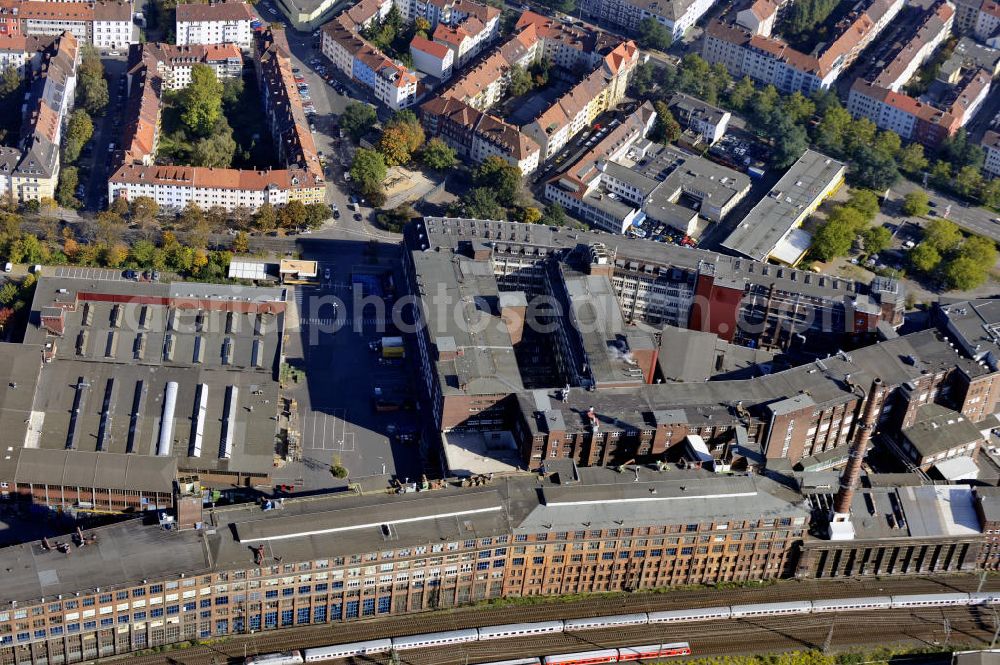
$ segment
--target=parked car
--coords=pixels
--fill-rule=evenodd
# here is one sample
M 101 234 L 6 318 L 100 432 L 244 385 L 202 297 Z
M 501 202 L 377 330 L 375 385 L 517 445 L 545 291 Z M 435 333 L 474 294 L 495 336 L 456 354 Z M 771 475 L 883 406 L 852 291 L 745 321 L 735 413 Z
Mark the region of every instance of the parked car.
M 125 279 L 134 281 L 138 281 L 138 273 L 134 270 L 128 269 L 122 272 L 122 277 Z

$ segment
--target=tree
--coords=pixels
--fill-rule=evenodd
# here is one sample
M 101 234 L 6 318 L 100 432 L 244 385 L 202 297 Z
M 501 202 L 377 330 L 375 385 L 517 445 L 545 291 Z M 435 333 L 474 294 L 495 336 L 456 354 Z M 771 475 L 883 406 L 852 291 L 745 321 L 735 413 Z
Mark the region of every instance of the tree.
M 958 251 L 960 257 L 968 258 L 989 269 L 996 263 L 998 255 L 996 246 L 993 241 L 981 236 L 971 236 L 962 243 Z
M 99 113 L 106 107 L 109 101 L 109 96 L 107 82 L 104 77 L 104 68 L 97 51 L 93 46 L 87 45 L 81 48 L 82 53 L 77 78 L 78 82 L 77 91 L 78 98 L 83 108 L 92 115 Z
M 906 173 L 912 175 L 918 174 L 927 168 L 928 162 L 924 154 L 923 146 L 918 143 L 914 142 L 908 144 L 902 148 L 897 155 L 897 161 L 901 170 Z
M 981 147 L 975 143 L 970 141 L 965 128 L 960 128 L 955 135 L 943 141 L 940 150 L 941 157 L 954 167 L 960 169 L 966 166 L 978 167 L 982 165 L 985 153 Z
M 838 103 L 832 103 L 823 114 L 815 130 L 815 141 L 821 149 L 836 154 L 841 154 L 844 148 L 845 137 L 848 127 L 852 124 L 853 120 L 849 112 Z
M 420 154 L 420 160 L 429 168 L 440 171 L 446 170 L 454 167 L 456 163 L 456 154 L 454 150 L 438 137 L 434 137 L 425 143 Z
M 800 92 L 797 91 L 785 98 L 781 106 L 782 111 L 785 117 L 795 124 L 802 124 L 809 120 L 814 114 L 816 109 L 816 105 L 813 100 L 805 96 Z
M 629 85 L 629 91 L 631 95 L 637 98 L 646 98 L 654 89 L 657 83 L 655 71 L 651 63 L 647 62 L 636 66 L 633 72 Z
M 232 130 L 224 118 L 220 118 L 220 122 L 210 136 L 206 136 L 195 142 L 191 150 L 190 161 L 191 165 L 205 167 L 228 168 L 232 165 L 233 158 L 236 152 L 237 145 L 232 135 Z
M 902 211 L 906 216 L 925 217 L 929 212 L 929 197 L 923 190 L 916 190 L 905 194 L 902 206 Z
M 313 203 L 305 206 L 305 225 L 309 228 L 315 229 L 320 228 L 323 224 L 330 216 L 330 211 L 325 203 Z
M 867 228 L 862 234 L 865 250 L 869 254 L 876 254 L 891 246 L 892 235 L 886 227 L 882 226 Z
M 476 187 L 487 188 L 494 192 L 496 201 L 504 207 L 512 207 L 517 204 L 521 196 L 522 180 L 522 174 L 519 168 L 496 155 L 492 155 L 484 160 L 473 172 L 473 180 Z
M 178 97 L 181 109 L 181 121 L 191 134 L 199 137 L 208 136 L 222 118 L 222 104 L 223 86 L 217 78 L 214 69 L 202 63 L 195 63 L 191 69 L 191 82 L 183 89 Z
M 109 210 L 105 210 L 97 213 L 95 239 L 101 244 L 107 246 L 113 245 L 121 240 L 122 234 L 125 230 L 125 220 L 120 216 Z
M 405 164 L 409 162 L 412 156 L 407 128 L 403 125 L 398 125 L 385 128 L 378 144 L 378 150 L 382 153 L 386 166 L 393 166 Z
M 300 228 L 304 226 L 307 218 L 307 211 L 305 206 L 300 200 L 291 200 L 278 211 L 278 223 L 280 227 L 285 229 Z
M 525 69 L 519 65 L 515 65 L 511 67 L 509 75 L 510 84 L 509 93 L 513 96 L 520 96 L 525 94 L 531 90 L 533 86 L 533 82 L 531 77 Z
M 355 158 L 350 171 L 351 175 L 359 190 L 365 195 L 369 196 L 376 193 L 381 193 L 387 174 L 387 168 L 382 153 L 364 148 L 356 150 Z
M 751 116 L 758 125 L 763 127 L 770 125 L 772 115 L 780 100 L 780 96 L 777 90 L 774 86 L 769 84 L 762 89 L 756 91 L 750 100 L 748 109 Z
M 129 205 L 127 200 L 122 197 L 116 197 L 110 204 L 109 209 L 116 214 L 123 218 L 129 213 Z
M 945 282 L 950 289 L 960 290 L 964 291 L 976 288 L 985 282 L 988 276 L 988 267 L 976 262 L 970 258 L 961 256 L 945 264 L 942 271 Z
M 937 268 L 941 261 L 941 254 L 934 246 L 926 242 L 921 242 L 909 252 L 909 263 L 917 270 L 924 273 L 930 273 Z
M 0 289 L 0 304 L 9 305 L 15 301 L 19 294 L 19 289 L 17 284 L 12 281 L 7 281 Z
M 467 192 L 461 199 L 461 206 L 467 218 L 484 219 L 506 221 L 506 210 L 497 200 L 496 190 L 485 187 L 476 187 Z
M 544 207 L 541 219 L 538 221 L 542 224 L 550 226 L 562 226 L 566 224 L 567 220 L 563 207 L 557 203 L 550 203 Z
M 755 87 L 752 80 L 745 75 L 729 92 L 729 105 L 737 111 L 743 111 L 752 98 L 755 92 Z
M 542 212 L 536 207 L 529 206 L 522 209 L 520 221 L 526 224 L 534 224 L 539 222 L 542 218 Z
M 0 97 L 6 97 L 18 91 L 21 85 L 21 76 L 16 66 L 10 66 L 4 69 L 0 83 Z
M 234 253 L 245 254 L 249 252 L 249 236 L 247 232 L 240 230 L 234 237 L 232 243 L 232 249 Z
M 147 267 L 151 266 L 157 249 L 153 242 L 146 240 L 139 240 L 133 244 L 129 252 L 131 260 L 141 267 Z
M 639 22 L 638 33 L 638 42 L 641 47 L 648 49 L 654 49 L 662 51 L 666 51 L 670 46 L 672 41 L 672 33 L 662 24 L 654 18 L 648 17 Z
M 775 133 L 775 146 L 771 156 L 772 165 L 780 169 L 788 168 L 798 160 L 804 153 L 809 145 L 807 133 L 803 127 L 792 123 L 787 116 L 782 116 Z
M 867 118 L 862 117 L 851 122 L 846 128 L 844 135 L 844 141 L 843 148 L 846 153 L 850 155 L 855 155 L 864 150 L 872 150 L 874 145 L 877 132 L 877 127 L 872 121 Z
M 1000 206 L 1000 179 L 995 178 L 984 183 L 980 190 L 979 196 L 985 206 L 994 208 Z
M 680 126 L 665 103 L 661 101 L 656 101 L 654 105 L 657 115 L 651 138 L 652 138 L 664 144 L 669 144 L 678 140 L 682 132 L 682 130 Z
M 66 166 L 60 171 L 57 189 L 56 190 L 56 200 L 62 206 L 68 208 L 78 208 L 81 204 L 76 198 L 75 192 L 78 186 L 78 172 L 76 167 L 70 166 Z
M 862 149 L 854 157 L 855 168 L 852 177 L 853 182 L 862 186 L 878 191 L 884 191 L 892 186 L 899 179 L 899 172 L 895 161 L 890 157 L 867 147 Z
M 71 115 L 67 125 L 66 136 L 64 147 L 64 158 L 69 163 L 75 162 L 79 157 L 81 151 L 84 146 L 91 138 L 93 133 L 93 124 L 88 114 L 82 109 L 76 109 Z
M 236 104 L 243 93 L 244 87 L 244 83 L 241 76 L 226 77 L 222 82 L 223 88 L 223 101 L 225 105 L 232 106 Z
M 268 203 L 262 204 L 254 215 L 253 220 L 254 227 L 261 232 L 267 232 L 276 228 L 277 222 L 277 214 L 275 209 L 272 204 Z
M 952 182 L 952 187 L 956 193 L 966 198 L 970 198 L 979 192 L 983 181 L 979 167 L 971 165 L 967 165 L 962 167 L 955 175 Z
M 154 221 L 159 212 L 159 207 L 154 198 L 146 196 L 139 196 L 132 200 L 130 206 L 130 215 L 133 222 L 142 225 Z
M 900 136 L 893 131 L 885 130 L 877 133 L 873 148 L 876 152 L 894 159 L 896 159 L 902 148 L 902 144 Z
M 340 118 L 340 127 L 357 143 L 362 136 L 374 126 L 377 120 L 377 115 L 375 109 L 371 106 L 362 102 L 352 101 L 347 104 Z
M 873 221 L 880 209 L 878 197 L 874 192 L 867 190 L 855 189 L 851 193 L 845 205 L 858 211 L 861 215 L 866 223 Z
M 833 220 L 829 220 L 820 227 L 814 236 L 811 251 L 820 260 L 827 261 L 839 256 L 844 256 L 849 252 L 857 233 L 850 224 L 838 223 Z M 860 216 L 857 212 L 853 210 L 853 214 Z
M 128 246 L 122 243 L 116 243 L 112 245 L 104 247 L 102 253 L 102 262 L 107 266 L 113 268 L 120 267 L 128 257 Z
M 962 242 L 962 235 L 957 225 L 947 220 L 937 218 L 930 221 L 924 228 L 923 242 L 921 244 L 925 243 L 936 249 L 938 252 L 943 254 L 957 247 Z

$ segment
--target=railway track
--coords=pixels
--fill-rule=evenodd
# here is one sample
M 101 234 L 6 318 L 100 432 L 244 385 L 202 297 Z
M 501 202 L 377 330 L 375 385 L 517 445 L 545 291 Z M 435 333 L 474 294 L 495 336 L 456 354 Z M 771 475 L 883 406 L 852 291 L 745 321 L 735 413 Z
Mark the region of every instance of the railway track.
M 242 662 L 244 656 L 308 647 L 420 633 L 502 624 L 696 607 L 820 598 L 882 595 L 894 593 L 940 593 L 950 591 L 976 591 L 980 577 L 971 575 L 952 575 L 934 578 L 826 581 L 806 580 L 787 580 L 770 586 L 752 589 L 720 590 L 715 589 L 675 590 L 664 593 L 639 593 L 623 596 L 595 596 L 578 601 L 491 608 L 468 607 L 335 624 L 278 630 L 167 653 L 107 658 L 96 661 L 104 665 L 219 665 Z M 571 643 L 550 646 L 526 655 L 592 648 L 600 640 L 602 646 L 624 646 L 650 640 L 657 631 L 646 626 L 614 631 L 587 631 L 584 636 L 559 636 Z M 431 649 L 405 653 L 400 662 L 416 665 L 443 665 L 447 663 L 469 663 L 493 660 L 499 643 L 453 646 L 443 650 L 442 661 L 433 660 L 442 649 Z M 752 649 L 746 641 L 737 641 L 742 650 L 733 653 L 776 648 L 771 628 L 768 636 Z M 556 637 L 517 639 L 518 648 L 525 644 L 529 650 L 560 641 Z M 714 642 L 702 643 L 683 637 L 705 654 L 707 644 L 720 644 L 719 630 L 715 629 Z M 983 590 L 1000 589 L 1000 578 L 987 578 Z M 790 638 L 781 648 L 805 648 Z M 786 617 L 768 620 L 791 626 L 795 621 Z M 371 656 L 359 662 L 369 664 L 389 661 Z M 821 645 L 829 632 L 829 620 L 825 620 L 820 641 Z M 868 627 L 883 619 L 874 617 L 861 623 Z M 628 636 L 634 641 L 613 643 L 618 636 Z M 455 660 L 455 653 L 467 654 L 467 660 Z M 911 624 L 903 619 L 899 626 L 906 629 Z M 731 634 L 733 621 L 723 623 Z M 991 624 L 985 639 L 991 639 L 993 628 Z M 839 629 L 835 627 L 834 639 L 840 639 Z M 852 613 L 855 623 L 862 613 Z M 741 632 L 750 622 L 742 621 Z M 728 653 L 714 648 L 712 653 Z M 671 627 L 669 636 L 678 631 Z M 969 610 L 963 610 L 968 621 Z M 510 657 L 519 657 L 513 650 Z M 771 625 L 761 620 L 761 626 Z

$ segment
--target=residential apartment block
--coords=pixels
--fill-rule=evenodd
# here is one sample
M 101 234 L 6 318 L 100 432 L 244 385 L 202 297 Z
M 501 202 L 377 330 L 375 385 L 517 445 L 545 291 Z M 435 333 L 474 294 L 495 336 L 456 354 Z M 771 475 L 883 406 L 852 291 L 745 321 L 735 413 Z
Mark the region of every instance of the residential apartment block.
M 905 94 L 876 86 L 859 79 L 852 86 L 848 100 L 847 109 L 853 116 L 870 118 L 879 128 L 895 131 L 902 139 L 915 141 L 933 148 L 965 126 L 981 108 L 991 88 L 992 78 L 988 71 L 980 68 L 967 71 L 945 96 L 933 104 L 918 100 Z
M 247 3 L 231 0 L 213 4 L 179 4 L 176 9 L 175 43 L 182 46 L 202 44 L 221 44 L 230 43 L 237 44 L 242 50 L 250 50 L 253 40 L 251 24 L 255 16 Z
M 630 31 L 637 31 L 644 20 L 651 19 L 660 23 L 670 32 L 673 40 L 677 42 L 713 5 L 715 0 L 585 0 L 579 4 L 580 11 L 585 15 L 598 21 L 618 26 Z
M 191 69 L 196 64 L 204 64 L 212 68 L 218 79 L 241 77 L 243 70 L 243 56 L 238 45 L 234 43 L 212 44 L 196 44 L 185 46 L 177 46 L 160 43 L 149 43 L 141 45 L 133 45 L 130 55 L 130 70 L 150 65 L 146 59 L 152 59 L 154 70 L 163 79 L 164 90 L 181 90 L 191 83 Z
M 616 234 L 625 233 L 629 227 L 649 220 L 667 225 L 683 234 L 694 234 L 699 215 L 711 221 L 720 221 L 750 191 L 750 181 L 747 176 L 694 155 L 651 142 L 643 137 L 654 124 L 656 114 L 648 101 L 620 125 L 616 126 L 593 148 L 548 181 L 545 191 L 546 198 L 557 203 L 595 227 Z M 679 205 L 682 195 L 697 202 L 697 210 Z
M 959 66 L 949 75 L 949 90 L 937 100 L 925 95 L 918 100 L 901 91 L 920 65 L 930 58 L 944 40 L 951 34 L 955 12 L 954 6 L 946 0 L 938 0 L 925 9 L 916 31 L 906 40 L 893 45 L 864 76 L 859 77 L 851 87 L 847 107 L 854 117 L 865 117 L 873 121 L 879 128 L 893 131 L 906 140 L 916 141 L 933 148 L 969 122 L 984 102 L 991 86 L 991 72 L 977 65 L 966 68 Z
M 275 142 L 279 158 L 287 168 L 263 171 L 201 167 L 155 165 L 155 153 L 159 140 L 159 116 L 162 91 L 170 87 L 190 64 L 183 54 L 204 51 L 205 57 L 214 53 L 235 55 L 235 46 L 207 47 L 176 47 L 155 44 L 133 52 L 134 64 L 129 70 L 128 110 L 121 152 L 116 156 L 116 168 L 108 183 L 110 201 L 120 197 L 130 200 L 140 196 L 150 196 L 165 210 L 180 210 L 190 201 L 204 208 L 221 206 L 228 210 L 243 207 L 255 210 L 265 203 L 279 205 L 294 200 L 310 203 L 323 202 L 325 190 L 324 174 L 294 80 L 289 50 L 283 32 L 265 31 L 257 34 L 254 45 L 253 60 L 260 90 L 264 101 L 268 127 Z
M 982 169 L 985 175 L 992 178 L 1000 176 L 1000 133 L 989 129 L 985 134 L 981 143 L 985 153 L 984 163 Z
M 687 94 L 678 92 L 671 97 L 668 103 L 668 107 L 675 118 L 685 129 L 697 136 L 699 141 L 711 146 L 719 141 L 725 134 L 731 115 L 728 111 L 715 107 Z
M 124 49 L 137 41 L 133 24 L 133 4 L 131 0 L 109 0 L 98 2 L 50 2 L 42 0 L 4 0 L 0 5 L 0 34 L 33 36 L 42 35 L 57 36 L 69 31 L 80 43 L 90 44 L 100 49 Z
M 459 152 L 476 160 L 495 154 L 518 166 L 524 174 L 530 173 L 542 162 L 555 154 L 601 114 L 617 106 L 624 98 L 628 80 L 638 63 L 638 50 L 635 44 L 606 34 L 581 30 L 527 11 L 520 17 L 510 38 L 451 81 L 438 97 L 422 105 L 421 113 L 431 135 L 439 134 Z M 517 128 L 490 115 L 488 111 L 505 97 L 510 86 L 510 74 L 514 67 L 527 68 L 544 57 L 564 69 L 588 72 L 577 83 L 526 124 Z
M 73 106 L 76 82 L 76 70 L 79 59 L 78 42 L 69 32 L 54 38 L 27 39 L 22 43 L 25 47 L 41 49 L 37 52 L 16 53 L 16 47 L 7 51 L 16 60 L 24 60 L 23 70 L 28 79 L 27 91 L 21 108 L 22 120 L 19 146 L 0 146 L 0 196 L 18 202 L 25 202 L 54 196 L 60 170 L 60 145 L 64 123 Z
M 903 0 L 864 0 L 857 11 L 852 11 L 835 25 L 830 36 L 814 53 L 806 54 L 794 49 L 781 39 L 770 34 L 781 5 L 773 2 L 756 2 L 746 11 L 733 11 L 733 19 L 716 19 L 710 22 L 705 31 L 702 55 L 711 64 L 722 63 L 735 78 L 747 76 L 763 84 L 773 84 L 779 91 L 788 94 L 798 91 L 808 95 L 818 90 L 830 88 L 844 70 L 850 67 L 861 53 L 881 32 L 904 6 Z
M 417 76 L 402 64 L 394 61 L 360 37 L 360 30 L 384 18 L 393 6 L 393 0 L 363 0 L 338 14 L 330 23 L 323 27 L 321 41 L 322 52 L 338 69 L 372 90 L 376 99 L 394 111 L 414 105 L 417 98 Z

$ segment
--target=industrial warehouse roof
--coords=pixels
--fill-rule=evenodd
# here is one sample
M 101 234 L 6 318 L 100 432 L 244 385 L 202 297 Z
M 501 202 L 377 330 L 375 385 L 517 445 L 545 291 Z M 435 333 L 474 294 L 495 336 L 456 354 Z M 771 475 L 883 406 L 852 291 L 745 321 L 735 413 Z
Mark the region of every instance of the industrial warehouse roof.
M 26 448 L 20 451 L 15 478 L 16 483 L 28 483 L 37 485 L 74 486 L 85 488 L 101 488 L 126 490 L 136 488 L 168 494 L 172 493 L 177 464 L 176 459 L 135 455 L 64 450 Z
M 736 254 L 764 262 L 774 251 L 791 230 L 801 223 L 807 211 L 816 204 L 817 199 L 844 175 L 845 164 L 812 150 L 806 150 L 771 190 L 740 222 L 737 227 L 721 245 Z
M 38 280 L 26 340 L 36 352 L 25 357 L 40 359 L 42 346 L 49 361 L 41 365 L 27 436 L 21 436 L 17 446 L 108 454 L 157 455 L 164 414 L 172 408 L 173 427 L 167 455 L 182 469 L 268 473 L 273 465 L 275 416 L 278 403 L 277 371 L 284 321 L 284 290 L 197 283 L 160 283 L 80 279 L 45 276 Z M 166 404 L 169 384 L 177 384 L 172 407 Z M 134 470 L 125 477 L 130 482 L 148 479 Z M 134 489 L 155 489 L 137 484 Z
M 674 268 L 696 271 L 711 270 L 717 281 L 724 280 L 741 285 L 751 283 L 787 292 L 832 299 L 855 298 L 858 305 L 864 305 L 876 286 L 883 302 L 904 302 L 905 291 L 899 281 L 879 278 L 868 285 L 853 281 L 703 250 L 603 233 L 535 224 L 461 218 L 426 217 L 406 228 L 411 249 L 453 249 L 460 241 L 477 240 L 494 247 L 497 252 L 514 253 L 541 258 L 585 245 L 604 244 L 616 265 L 624 269 L 647 270 L 653 274 L 668 273 Z
M 341 495 L 284 500 L 282 509 L 263 512 L 253 504 L 207 511 L 205 529 L 169 532 L 134 520 L 85 532 L 98 538 L 94 544 L 72 550 L 72 555 L 43 550 L 38 542 L 0 548 L 0 602 L 25 601 L 62 594 L 127 587 L 145 580 L 167 580 L 217 570 L 246 570 L 254 565 L 253 544 L 263 544 L 268 561 L 279 556 L 286 564 L 400 548 L 432 546 L 523 531 L 551 531 L 581 529 L 616 520 L 654 525 L 714 520 L 753 520 L 769 517 L 807 517 L 799 496 L 765 479 L 736 479 L 734 485 L 721 486 L 716 478 L 707 478 L 700 472 L 640 470 L 642 482 L 633 485 L 632 476 L 607 469 L 583 469 L 573 488 L 557 487 L 555 478 L 541 482 L 534 476 L 498 480 L 491 487 L 445 489 L 405 495 Z M 649 493 L 652 487 L 665 500 L 635 503 L 619 499 Z M 571 497 L 584 506 L 544 505 L 539 487 L 555 502 Z M 701 498 L 692 501 L 668 500 L 682 491 Z
M 978 441 L 983 438 L 978 426 L 971 422 L 962 414 L 934 403 L 930 403 L 920 407 L 917 417 L 917 422 L 901 431 L 902 436 L 909 442 L 923 459 Z

